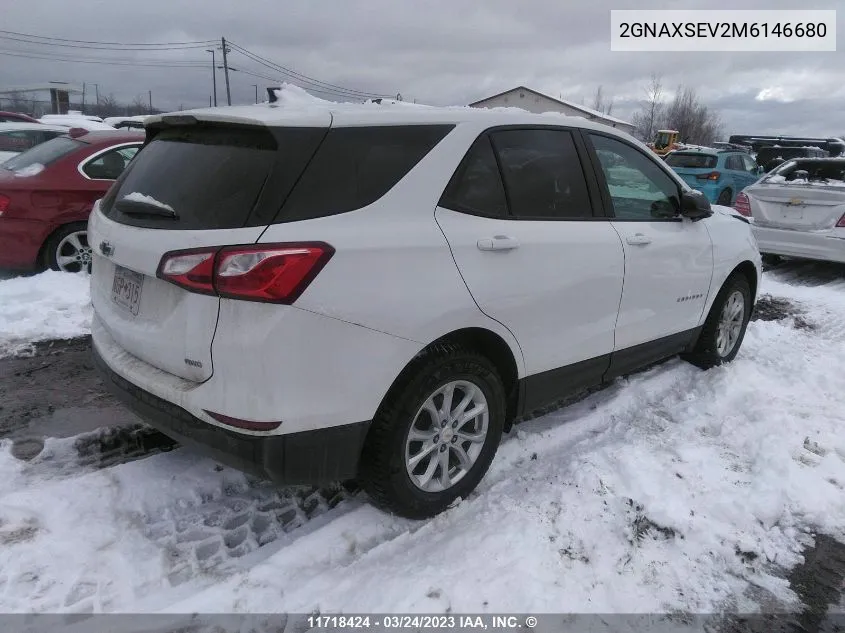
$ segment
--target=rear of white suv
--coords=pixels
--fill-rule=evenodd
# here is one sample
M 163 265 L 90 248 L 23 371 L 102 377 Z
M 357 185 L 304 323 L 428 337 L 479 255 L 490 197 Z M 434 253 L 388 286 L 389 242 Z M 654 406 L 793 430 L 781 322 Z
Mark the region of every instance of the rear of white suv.
M 493 460 L 503 429 L 516 416 L 664 357 L 685 351 L 702 367 L 731 360 L 738 352 L 759 282 L 759 259 L 746 224 L 713 212 L 641 144 L 584 120 L 561 119 L 464 111 L 385 109 L 288 111 L 259 105 L 154 117 L 147 125 L 148 142 L 91 215 L 88 238 L 95 251 L 92 278 L 94 355 L 110 386 L 136 412 L 178 441 L 200 448 L 222 462 L 285 485 L 358 478 L 376 502 L 409 517 L 429 516 L 472 491 Z

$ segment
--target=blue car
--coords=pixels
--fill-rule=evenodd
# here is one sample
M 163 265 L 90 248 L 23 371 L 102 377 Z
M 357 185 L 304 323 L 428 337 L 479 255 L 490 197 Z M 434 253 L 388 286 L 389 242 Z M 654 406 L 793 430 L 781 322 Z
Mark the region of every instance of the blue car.
M 748 153 L 742 151 L 703 148 L 677 150 L 670 153 L 665 157 L 665 162 L 693 188 L 704 193 L 711 203 L 727 206 L 732 205 L 738 193 L 758 180 L 765 172 Z

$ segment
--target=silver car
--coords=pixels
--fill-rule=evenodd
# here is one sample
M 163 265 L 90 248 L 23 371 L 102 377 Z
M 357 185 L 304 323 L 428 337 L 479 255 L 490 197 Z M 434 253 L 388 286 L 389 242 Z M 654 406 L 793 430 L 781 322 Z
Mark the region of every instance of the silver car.
M 750 219 L 760 252 L 766 254 L 845 263 L 845 157 L 832 158 L 805 158 L 789 160 L 738 194 L 734 207 L 737 211 Z

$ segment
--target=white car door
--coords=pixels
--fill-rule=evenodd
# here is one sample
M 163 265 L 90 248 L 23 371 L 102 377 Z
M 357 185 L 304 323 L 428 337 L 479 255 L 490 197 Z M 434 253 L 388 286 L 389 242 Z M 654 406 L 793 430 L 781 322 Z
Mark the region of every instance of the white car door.
M 436 212 L 436 220 L 446 236 L 459 270 L 480 310 L 510 329 L 522 349 L 527 375 L 525 400 L 528 408 L 540 406 L 573 389 L 599 381 L 608 368 L 623 280 L 623 254 L 621 241 L 609 222 L 595 218 L 594 207 L 599 207 L 598 186 L 593 174 L 582 168 L 587 153 L 580 136 L 565 128 L 502 129 L 481 136 L 473 145 L 451 181 Z
M 615 334 L 613 375 L 682 350 L 690 340 L 702 320 L 713 271 L 713 247 L 705 221 L 693 221 L 679 216 L 681 187 L 658 159 L 619 138 L 596 132 L 584 134 L 594 152 L 606 206 L 613 216 L 611 223 L 622 239 L 625 257 L 624 287 Z

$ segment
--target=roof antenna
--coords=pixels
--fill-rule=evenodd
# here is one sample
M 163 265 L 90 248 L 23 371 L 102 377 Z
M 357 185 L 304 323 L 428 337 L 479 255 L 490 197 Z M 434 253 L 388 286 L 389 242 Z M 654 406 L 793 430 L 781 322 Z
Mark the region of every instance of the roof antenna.
M 277 95 L 275 91 L 277 90 L 281 90 L 281 87 L 268 87 L 266 88 L 268 95 L 270 103 L 274 103 L 278 101 Z

